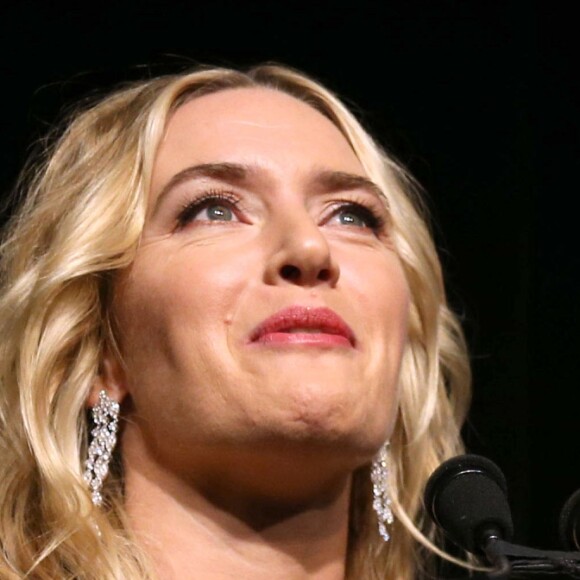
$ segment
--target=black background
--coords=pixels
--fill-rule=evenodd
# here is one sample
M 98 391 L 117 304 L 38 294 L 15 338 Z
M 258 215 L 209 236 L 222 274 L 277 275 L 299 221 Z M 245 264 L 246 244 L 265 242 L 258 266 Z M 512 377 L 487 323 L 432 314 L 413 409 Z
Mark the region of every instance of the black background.
M 564 500 L 580 485 L 577 420 L 580 356 L 578 293 L 575 288 L 579 278 L 577 157 L 579 136 L 578 79 L 575 52 L 579 45 L 574 17 L 557 2 L 525 2 L 433 1 L 392 3 L 360 1 L 339 6 L 336 2 L 216 1 L 189 2 L 51 2 L 40 0 L 5 2 L 0 10 L 1 97 L 0 184 L 2 195 L 10 189 L 33 141 L 54 124 L 64 106 L 117 82 L 178 70 L 197 63 L 243 66 L 270 59 L 292 65 L 320 79 L 354 105 L 366 126 L 408 167 L 426 189 L 437 242 L 446 269 L 449 298 L 464 320 L 474 368 L 474 402 L 465 435 L 470 450 L 493 458 L 507 474 L 518 540 L 540 547 L 557 547 L 557 517 Z

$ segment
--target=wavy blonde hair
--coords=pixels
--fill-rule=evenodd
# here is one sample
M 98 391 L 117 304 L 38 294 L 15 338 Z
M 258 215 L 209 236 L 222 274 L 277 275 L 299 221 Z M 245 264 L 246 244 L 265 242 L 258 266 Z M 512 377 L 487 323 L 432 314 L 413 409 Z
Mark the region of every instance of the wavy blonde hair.
M 361 580 L 411 580 L 427 560 L 427 552 L 436 551 L 434 531 L 423 515 L 422 492 L 429 474 L 445 459 L 462 451 L 459 431 L 468 404 L 470 376 L 464 342 L 458 322 L 447 307 L 440 265 L 415 186 L 403 169 L 377 145 L 343 104 L 329 91 L 301 73 L 276 65 L 262 65 L 245 72 L 215 68 L 162 77 L 127 86 L 76 114 L 34 167 L 29 167 L 19 188 L 25 199 L 6 229 L 0 249 L 0 578 L 15 578 L 108 580 L 155 578 L 147 560 L 134 543 L 123 510 L 122 476 L 109 478 L 103 491 L 109 509 L 95 509 L 82 476 L 87 444 L 87 418 L 84 403 L 93 384 L 105 349 L 116 349 L 110 306 L 117 272 L 132 264 L 144 224 L 152 164 L 170 114 L 187 100 L 224 89 L 259 86 L 282 91 L 310 105 L 331 120 L 347 139 L 370 178 L 384 191 L 391 214 L 393 240 L 405 271 L 412 294 L 408 343 L 400 369 L 401 401 L 391 445 L 390 493 L 396 519 L 387 545 L 379 538 L 372 510 L 368 466 L 354 473 L 346 578 Z

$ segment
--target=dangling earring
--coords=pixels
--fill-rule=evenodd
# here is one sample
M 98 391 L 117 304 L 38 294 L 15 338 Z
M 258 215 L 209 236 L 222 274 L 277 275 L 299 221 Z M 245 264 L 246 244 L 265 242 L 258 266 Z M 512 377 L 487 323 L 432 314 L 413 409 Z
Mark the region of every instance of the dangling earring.
M 88 458 L 85 465 L 84 479 L 87 483 L 92 493 L 92 501 L 95 506 L 101 506 L 103 499 L 101 493 L 103 482 L 109 471 L 109 464 L 112 457 L 112 452 L 115 445 L 118 426 L 118 419 L 120 408 L 119 404 L 108 396 L 105 390 L 101 390 L 99 394 L 99 401 L 92 409 L 94 427 L 91 432 L 92 437 L 88 451 Z
M 379 533 L 385 542 L 389 542 L 390 536 L 386 527 L 394 522 L 391 506 L 391 500 L 388 493 L 388 450 L 389 444 L 387 441 L 381 448 L 372 463 L 371 470 L 371 479 L 373 487 L 373 506 L 378 518 L 378 527 Z

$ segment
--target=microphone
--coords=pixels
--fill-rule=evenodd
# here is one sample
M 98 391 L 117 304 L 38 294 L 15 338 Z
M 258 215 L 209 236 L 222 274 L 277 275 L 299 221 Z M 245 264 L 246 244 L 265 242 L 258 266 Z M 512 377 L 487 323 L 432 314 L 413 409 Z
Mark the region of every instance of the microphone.
M 564 505 L 561 512 L 559 520 L 559 533 L 561 542 L 565 549 L 570 550 L 580 549 L 580 488 L 570 496 Z
M 545 551 L 510 543 L 513 533 L 513 524 L 507 497 L 507 487 L 504 475 L 498 467 L 489 459 L 476 455 L 463 455 L 447 460 L 434 471 L 427 483 L 424 498 L 426 510 L 435 523 L 442 528 L 449 538 L 460 547 L 472 553 L 485 556 L 493 568 L 488 577 L 503 580 L 513 576 L 528 578 L 537 574 L 563 574 L 569 577 L 580 578 L 580 552 Z M 580 534 L 580 489 L 566 503 L 560 516 L 560 533 L 565 544 L 578 545 Z
M 425 505 L 429 514 L 436 524 L 442 528 L 453 542 L 470 552 L 478 554 L 486 553 L 488 545 L 491 539 L 510 541 L 513 535 L 513 526 L 511 513 L 507 498 L 507 487 L 504 475 L 494 463 L 488 459 L 477 455 L 470 454 L 456 457 L 445 462 L 436 469 L 428 481 L 425 492 Z

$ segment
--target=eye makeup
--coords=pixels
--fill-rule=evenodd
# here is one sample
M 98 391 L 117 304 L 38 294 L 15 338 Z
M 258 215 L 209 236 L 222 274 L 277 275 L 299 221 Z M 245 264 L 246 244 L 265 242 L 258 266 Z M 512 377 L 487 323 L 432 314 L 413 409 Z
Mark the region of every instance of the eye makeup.
M 210 189 L 184 203 L 178 212 L 176 219 L 175 230 L 180 231 L 193 222 L 198 221 L 208 224 L 216 224 L 235 221 L 243 221 L 243 212 L 241 208 L 242 198 L 230 190 Z M 330 204 L 330 210 L 323 219 L 321 225 L 328 225 L 372 231 L 377 237 L 384 232 L 388 224 L 388 211 L 378 203 L 364 197 L 347 197 L 343 199 L 335 200 Z M 197 219 L 204 210 L 208 210 L 213 207 L 218 209 L 213 215 L 209 215 L 204 219 Z
M 344 199 L 333 204 L 330 215 L 324 223 L 330 223 L 335 217 L 342 218 L 338 225 L 342 225 L 346 227 L 357 227 L 371 230 L 377 236 L 383 232 L 387 225 L 387 213 L 385 209 L 379 210 L 374 203 L 370 203 L 365 200 Z
M 176 220 L 176 229 L 180 230 L 184 228 L 196 218 L 203 210 L 213 206 L 225 208 L 233 215 L 239 217 L 237 209 L 241 202 L 241 198 L 229 190 L 210 189 L 199 196 L 185 203 L 179 211 Z M 204 220 L 207 221 L 233 221 L 228 219 L 220 220 Z

